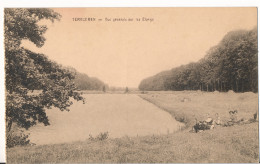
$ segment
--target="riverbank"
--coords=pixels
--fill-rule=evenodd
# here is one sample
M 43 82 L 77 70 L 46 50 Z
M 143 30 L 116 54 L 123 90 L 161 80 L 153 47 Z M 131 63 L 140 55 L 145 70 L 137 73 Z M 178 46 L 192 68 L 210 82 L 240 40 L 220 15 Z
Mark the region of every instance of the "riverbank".
M 196 119 L 199 120 L 207 120 L 207 114 L 214 119 L 215 119 L 217 112 L 222 122 L 227 122 L 230 118 L 229 111 L 234 110 L 238 110 L 237 119 L 240 120 L 240 119 L 247 120 L 252 119 L 254 114 L 258 111 L 258 94 L 252 93 L 253 92 L 241 93 L 227 92 L 223 93 L 217 92 L 212 92 L 190 91 L 171 91 L 169 92 L 150 92 L 147 94 L 140 94 L 139 96 L 145 100 L 155 105 L 169 113 L 178 121 L 182 122 L 186 124 L 186 128 L 190 128 L 196 123 Z
M 38 146 L 19 147 L 7 149 L 7 159 L 8 163 L 91 163 L 125 163 L 168 163 L 166 162 L 177 163 L 189 162 L 196 163 L 208 162 L 221 163 L 258 162 L 258 148 L 257 144 L 258 134 L 258 123 L 253 123 L 251 124 L 243 125 L 239 128 L 235 126 L 221 129 L 217 129 L 213 131 L 207 131 L 198 134 L 186 132 L 184 131 L 173 134 L 158 136 L 134 137 L 133 138 L 127 137 L 116 139 L 109 139 L 102 141 L 93 141 L 87 140 L 83 142 L 77 142 L 62 144 L 57 144 Z
M 199 120 L 204 118 L 206 113 L 213 115 L 218 112 L 223 121 L 228 118 L 228 110 L 238 109 L 238 116 L 242 118 L 252 118 L 253 113 L 257 110 L 258 102 L 258 95 L 253 93 L 212 93 L 190 92 L 151 92 L 153 93 L 141 94 L 140 96 L 168 112 L 177 119 L 183 120 L 187 126 L 186 130 L 178 131 L 174 133 L 166 135 L 153 135 L 140 137 L 125 137 L 113 139 L 107 139 L 102 141 L 98 140 L 90 140 L 60 144 L 53 144 L 38 146 L 34 146 L 18 147 L 7 149 L 7 163 L 61 163 L 99 163 L 103 162 L 112 163 L 167 163 L 182 163 L 186 162 L 193 163 L 211 162 L 216 163 L 243 163 L 258 162 L 259 158 L 258 129 L 258 122 L 247 124 L 228 127 L 217 127 L 216 129 L 204 131 L 200 133 L 190 133 L 189 131 L 195 117 Z
M 186 126 L 181 133 L 181 137 L 189 136 L 189 138 L 196 138 L 194 143 L 201 143 L 203 142 L 209 146 L 202 146 L 201 144 L 200 150 L 207 151 L 209 150 L 212 158 L 205 161 L 209 162 L 241 162 L 246 163 L 252 161 L 258 162 L 259 158 L 259 139 L 258 137 L 259 125 L 258 121 L 248 124 L 253 119 L 256 111 L 258 115 L 258 94 L 250 92 L 244 93 L 225 92 L 227 93 L 213 92 L 187 91 L 165 91 L 163 92 L 149 92 L 145 94 L 138 95 L 143 99 L 155 105 L 171 114 L 176 120 L 185 123 Z M 201 133 L 195 133 L 194 137 L 190 132 L 192 127 L 196 122 L 196 120 L 201 121 L 205 120 L 207 118 L 207 114 L 214 119 L 216 119 L 216 112 L 221 120 L 222 124 L 226 123 L 230 118 L 229 111 L 233 111 L 238 110 L 237 117 L 238 120 L 244 120 L 239 124 L 229 127 L 216 126 L 214 130 L 208 130 Z M 224 149 L 223 150 L 220 145 L 225 142 L 225 147 L 231 148 L 237 150 Z M 236 160 L 232 161 L 230 156 L 236 156 Z M 185 153 L 192 155 L 193 151 L 188 151 Z M 195 144 L 190 146 L 191 149 L 197 146 Z M 231 151 L 237 151 L 237 154 L 232 154 Z M 222 159 L 216 157 L 224 155 Z M 203 162 L 204 157 L 202 157 L 200 162 Z M 219 140 L 218 144 L 216 144 L 216 140 Z M 210 151 L 214 148 L 214 153 Z M 204 136 L 206 138 L 200 138 Z M 221 150 L 219 152 L 215 150 Z M 244 157 L 250 157 L 247 159 Z

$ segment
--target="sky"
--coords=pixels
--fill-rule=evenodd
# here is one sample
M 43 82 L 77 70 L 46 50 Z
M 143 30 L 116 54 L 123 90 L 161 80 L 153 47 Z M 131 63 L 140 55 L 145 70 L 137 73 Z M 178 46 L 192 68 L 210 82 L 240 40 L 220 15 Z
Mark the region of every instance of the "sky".
M 73 67 L 79 71 L 92 77 L 96 77 L 108 84 L 109 86 L 126 87 L 137 87 L 143 79 L 165 70 L 169 70 L 175 67 L 192 62 L 195 62 L 204 57 L 209 48 L 218 44 L 221 40 L 229 31 L 243 29 L 249 30 L 257 26 L 257 8 L 224 8 L 55 8 L 54 10 L 62 15 L 61 20 L 53 23 L 44 21 L 40 24 L 48 24 L 48 31 L 44 34 L 46 41 L 43 47 L 38 48 L 28 41 L 23 41 L 23 46 L 35 52 L 46 54 L 52 60 L 60 64 Z M 95 18 L 95 21 L 73 21 L 73 18 Z M 133 18 L 134 21 L 117 21 L 113 22 L 113 18 Z M 152 21 L 142 21 L 142 18 L 152 19 Z M 135 19 L 140 17 L 141 21 Z M 112 21 L 105 21 L 106 18 Z M 97 20 L 102 18 L 102 22 Z

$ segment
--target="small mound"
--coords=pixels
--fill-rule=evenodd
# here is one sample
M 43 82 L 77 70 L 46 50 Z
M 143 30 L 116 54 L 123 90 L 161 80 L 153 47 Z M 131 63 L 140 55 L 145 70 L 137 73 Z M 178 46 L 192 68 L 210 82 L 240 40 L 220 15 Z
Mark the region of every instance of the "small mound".
M 252 96 L 253 97 L 257 95 L 257 93 L 249 92 L 244 92 L 243 95 L 248 96 Z
M 234 94 L 236 93 L 232 90 L 230 90 L 226 93 L 230 94 Z

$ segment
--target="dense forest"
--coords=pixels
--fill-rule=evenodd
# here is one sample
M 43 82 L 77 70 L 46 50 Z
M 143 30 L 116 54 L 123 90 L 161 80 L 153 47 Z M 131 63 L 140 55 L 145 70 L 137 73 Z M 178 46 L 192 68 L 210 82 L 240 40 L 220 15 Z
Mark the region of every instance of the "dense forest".
M 218 91 L 224 92 L 231 90 L 238 92 L 244 92 L 249 91 L 258 92 L 258 61 L 257 28 L 255 28 L 249 31 L 243 30 L 232 31 L 226 34 L 219 44 L 209 49 L 204 58 L 195 63 L 191 63 L 162 72 L 154 76 L 142 80 L 139 86 L 139 90 L 173 90 L 177 91 L 186 90 Z
M 75 79 L 73 79 L 76 86 L 78 90 L 107 90 L 109 86 L 102 81 L 97 78 L 93 77 L 89 77 L 87 74 L 81 73 L 80 73 L 75 69 L 71 67 L 66 67 L 66 69 L 73 73 L 75 75 Z

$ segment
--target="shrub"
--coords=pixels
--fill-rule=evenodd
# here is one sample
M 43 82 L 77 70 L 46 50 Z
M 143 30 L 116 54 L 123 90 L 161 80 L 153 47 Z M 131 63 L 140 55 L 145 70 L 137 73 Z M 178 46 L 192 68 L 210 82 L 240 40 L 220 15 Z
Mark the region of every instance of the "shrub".
M 15 130 L 9 130 L 11 131 L 7 132 L 6 137 L 6 144 L 7 148 L 9 148 L 17 146 L 32 145 L 32 144 L 28 138 L 29 138 L 29 134 L 25 134 L 23 130 L 17 130 L 17 132 L 13 131 Z
M 108 139 L 109 133 L 107 132 L 102 133 L 102 131 L 100 134 L 95 137 L 93 137 L 90 133 L 89 138 L 89 140 L 94 141 L 102 141 Z

